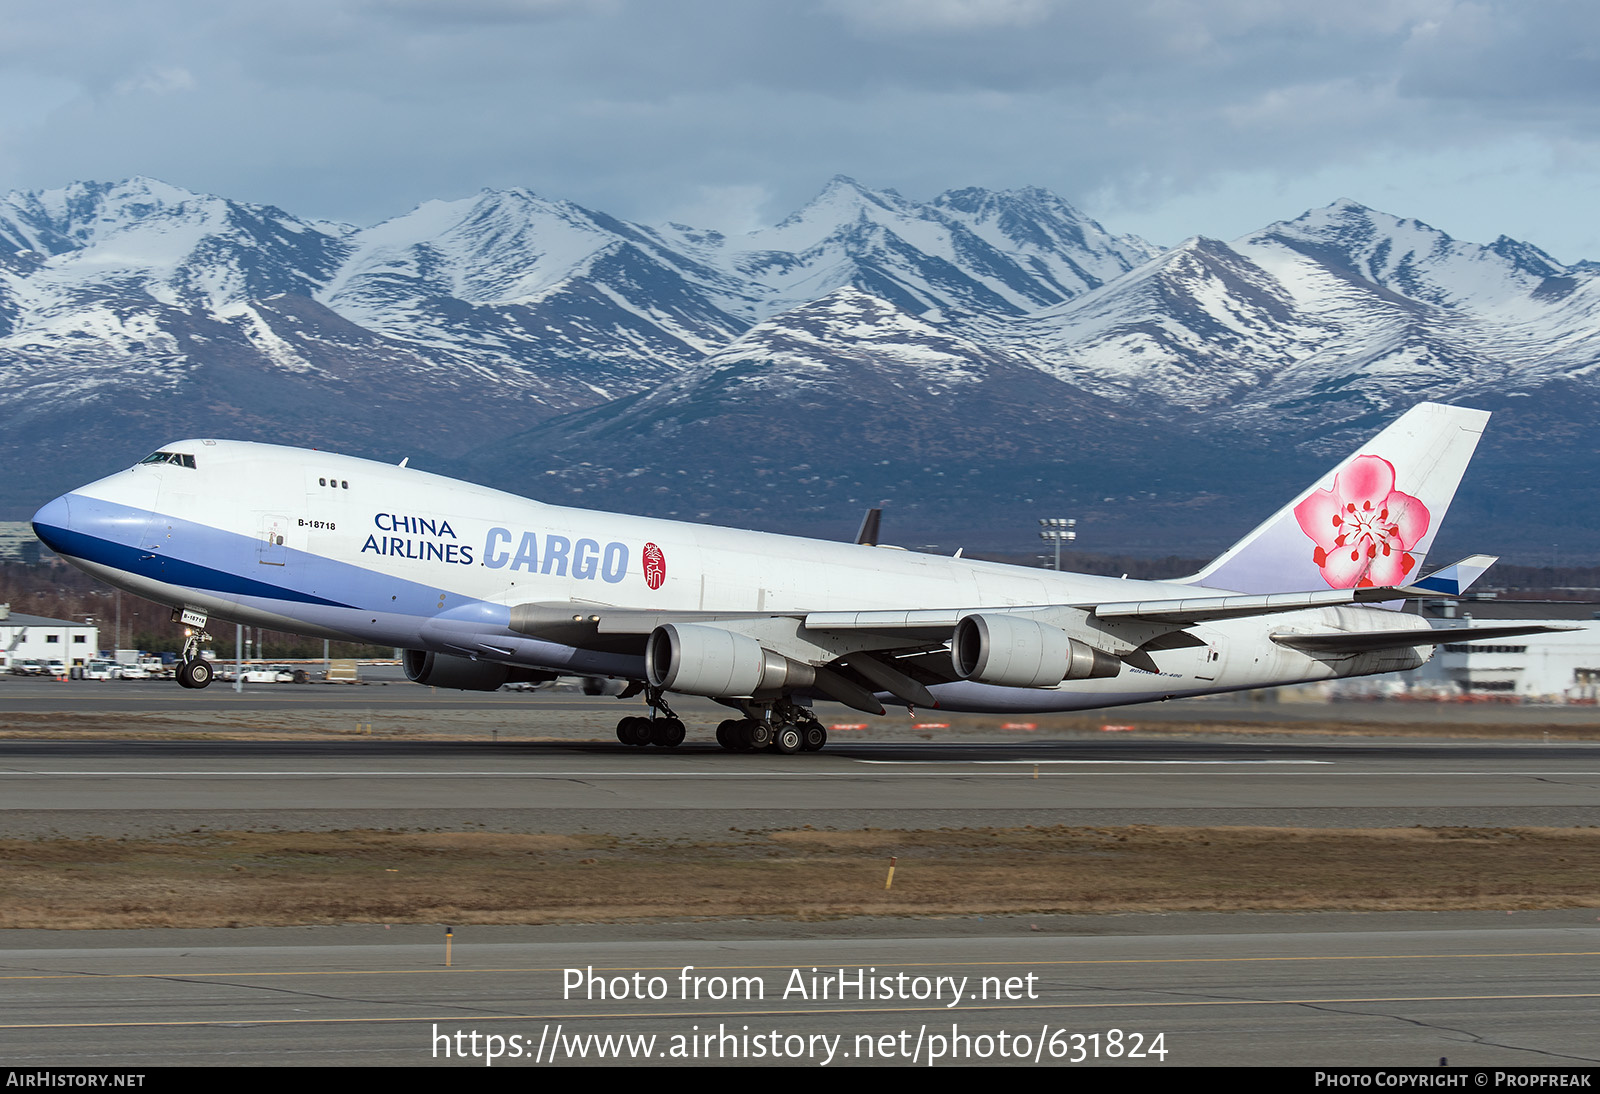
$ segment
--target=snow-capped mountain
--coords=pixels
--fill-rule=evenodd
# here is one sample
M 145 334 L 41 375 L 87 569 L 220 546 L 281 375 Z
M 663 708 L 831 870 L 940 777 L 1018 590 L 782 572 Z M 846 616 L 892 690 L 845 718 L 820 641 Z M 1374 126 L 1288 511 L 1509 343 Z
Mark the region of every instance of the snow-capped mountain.
M 312 220 L 140 178 L 0 198 L 0 417 L 16 461 L 51 452 L 47 490 L 107 470 L 174 435 L 217 434 L 335 447 L 364 454 L 409 454 L 526 492 L 534 483 L 607 504 L 796 528 L 795 521 L 891 495 L 933 508 L 959 501 L 966 528 L 981 537 L 1004 512 L 1057 498 L 1162 547 L 1160 528 L 1183 523 L 1214 472 L 1265 498 L 1303 484 L 1287 478 L 1422 398 L 1467 401 L 1503 412 L 1486 443 L 1486 475 L 1500 495 L 1494 521 L 1509 541 L 1555 534 L 1543 513 L 1600 447 L 1600 264 L 1562 265 L 1533 245 L 1502 237 L 1485 246 L 1343 200 L 1231 241 L 1194 238 L 1168 250 L 1115 234 L 1039 188 L 952 190 L 924 203 L 837 177 L 805 206 L 771 227 L 735 237 L 679 224 L 647 227 L 521 189 L 432 202 L 370 228 Z M 1553 507 L 1569 544 L 1593 533 L 1574 498 Z M 1 497 L 25 516 L 44 494 L 24 477 Z
M 1043 190 L 1001 194 L 963 190 L 921 205 L 838 177 L 807 207 L 772 228 L 737 239 L 676 225 L 653 229 L 521 190 L 489 191 L 459 201 L 433 201 L 371 228 L 300 220 L 278 210 L 195 194 L 154 180 L 137 178 L 114 184 L 78 183 L 61 190 L 12 194 L 0 202 L 0 356 L 33 383 L 92 397 L 137 371 L 143 396 L 156 371 L 170 387 L 216 356 L 218 341 L 267 368 L 348 380 L 351 367 L 383 369 L 391 383 L 481 383 L 486 406 L 511 401 L 524 420 L 601 402 L 656 384 L 730 342 L 752 324 L 850 284 L 870 289 L 914 311 L 1017 314 L 1070 297 L 1147 258 L 1154 248 L 1135 239 L 1115 237 Z M 295 304 L 262 306 L 287 295 Z M 278 312 L 297 316 L 287 328 Z
M 1414 220 L 1403 220 L 1343 200 L 1228 243 L 1196 237 L 1091 293 L 1026 317 L 1012 326 L 1042 368 L 1116 398 L 1160 401 L 1237 420 L 1288 415 L 1323 421 L 1408 405 L 1425 398 L 1472 398 L 1527 389 L 1592 370 L 1600 355 L 1600 277 L 1586 266 L 1564 268 L 1535 247 L 1502 238 L 1487 246 L 1464 243 Z
M 1021 315 L 1092 289 L 1152 256 L 1158 249 L 1134 237 L 1115 237 L 1053 194 L 1035 188 L 999 193 L 972 188 L 948 192 L 926 204 L 911 202 L 892 190 L 874 192 L 845 177 L 837 175 L 814 200 L 773 227 L 733 240 L 718 236 L 716 251 L 705 256 L 763 287 L 766 297 L 755 319 L 785 311 L 848 285 L 869 291 L 910 313 Z

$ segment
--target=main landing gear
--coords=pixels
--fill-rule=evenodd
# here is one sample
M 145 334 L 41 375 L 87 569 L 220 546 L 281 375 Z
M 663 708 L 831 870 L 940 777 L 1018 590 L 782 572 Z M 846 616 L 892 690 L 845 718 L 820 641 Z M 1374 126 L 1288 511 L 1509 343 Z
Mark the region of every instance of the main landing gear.
M 718 743 L 726 750 L 740 752 L 770 750 L 789 755 L 805 751 L 818 751 L 827 744 L 827 731 L 810 710 L 785 699 L 769 704 L 744 704 L 747 718 L 726 720 L 719 725 L 716 734 Z
M 725 750 L 742 752 L 770 750 L 786 754 L 821 750 L 829 738 L 825 728 L 811 711 L 786 699 L 771 702 L 739 702 L 746 718 L 725 720 L 717 727 L 716 740 Z M 669 708 L 662 688 L 647 685 L 643 690 L 652 710 L 652 717 L 628 716 L 618 722 L 616 732 L 618 740 L 625 745 L 675 748 L 685 739 L 685 725 Z
M 671 710 L 665 700 L 663 689 L 647 686 L 645 690 L 646 699 L 652 708 L 651 717 L 630 716 L 622 718 L 617 725 L 616 732 L 618 740 L 623 744 L 641 747 L 652 745 L 673 749 L 682 743 L 686 735 L 686 726 Z M 658 712 L 663 717 L 655 717 Z

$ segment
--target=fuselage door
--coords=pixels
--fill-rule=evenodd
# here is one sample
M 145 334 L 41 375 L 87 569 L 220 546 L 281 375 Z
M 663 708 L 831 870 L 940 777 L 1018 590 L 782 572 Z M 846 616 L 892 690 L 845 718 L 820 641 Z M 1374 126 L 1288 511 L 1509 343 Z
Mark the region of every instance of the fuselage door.
M 1198 680 L 1215 681 L 1225 668 L 1225 647 L 1221 636 L 1213 634 L 1208 636 L 1209 640 L 1204 650 L 1199 651 L 1203 661 L 1194 674 Z
M 287 561 L 286 541 L 289 533 L 289 518 L 279 514 L 265 514 L 260 514 L 260 534 L 258 540 L 258 562 L 263 565 L 284 566 Z

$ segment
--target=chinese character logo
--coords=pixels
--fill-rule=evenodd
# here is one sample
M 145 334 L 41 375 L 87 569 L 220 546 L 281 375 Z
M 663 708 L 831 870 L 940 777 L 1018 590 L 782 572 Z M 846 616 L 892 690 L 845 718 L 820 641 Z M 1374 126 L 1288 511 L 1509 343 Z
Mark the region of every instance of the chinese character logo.
M 664 553 L 654 542 L 645 544 L 643 551 L 643 564 L 645 580 L 651 590 L 658 590 L 665 580 L 666 568 Z

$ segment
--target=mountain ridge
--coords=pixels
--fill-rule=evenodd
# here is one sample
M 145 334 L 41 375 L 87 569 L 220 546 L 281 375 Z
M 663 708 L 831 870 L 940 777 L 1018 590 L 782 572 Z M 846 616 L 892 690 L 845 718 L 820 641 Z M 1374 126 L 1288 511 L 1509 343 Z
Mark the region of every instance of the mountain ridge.
M 1522 551 L 1557 534 L 1579 552 L 1600 553 L 1573 470 L 1594 470 L 1600 447 L 1592 412 L 1600 387 L 1600 263 L 1560 264 L 1535 245 L 1501 236 L 1482 246 L 1344 198 L 1229 241 L 1194 237 L 1166 250 L 1105 228 L 1048 190 L 957 188 L 920 202 L 836 175 L 813 200 L 772 226 L 736 236 L 679 224 L 646 226 L 518 188 L 430 202 L 369 228 L 315 220 L 141 178 L 8 194 L 0 200 L 0 408 L 13 464 L 49 451 L 40 491 L 25 476 L 0 495 L 13 515 L 177 435 L 229 434 L 385 457 L 400 448 L 515 491 L 539 481 L 562 495 L 669 512 L 681 479 L 696 478 L 680 509 L 791 530 L 886 490 L 929 519 L 982 537 L 1028 505 L 1076 503 L 1138 549 L 1195 551 L 1182 525 L 1195 503 L 1250 467 L 1242 495 L 1267 500 L 1303 458 L 1321 460 L 1425 397 L 1499 409 L 1517 452 L 1486 441 L 1483 470 L 1497 500 L 1469 503 L 1461 522 Z M 986 468 L 1014 470 L 1016 489 L 969 488 Z M 753 466 L 774 489 L 754 490 L 738 476 Z

